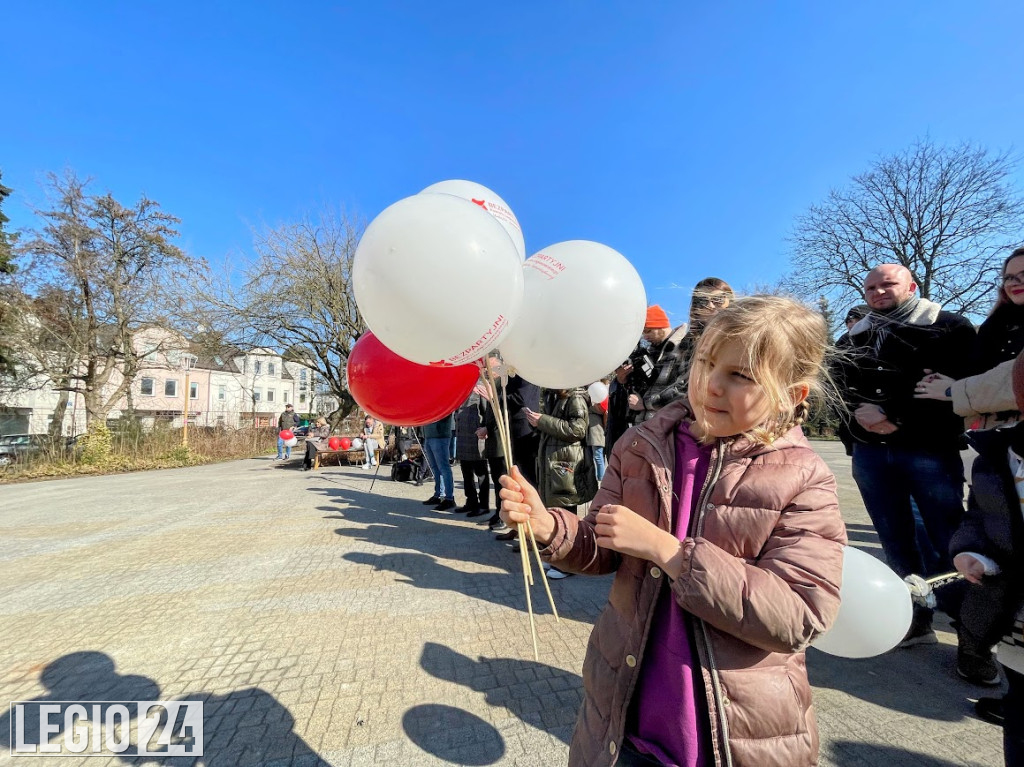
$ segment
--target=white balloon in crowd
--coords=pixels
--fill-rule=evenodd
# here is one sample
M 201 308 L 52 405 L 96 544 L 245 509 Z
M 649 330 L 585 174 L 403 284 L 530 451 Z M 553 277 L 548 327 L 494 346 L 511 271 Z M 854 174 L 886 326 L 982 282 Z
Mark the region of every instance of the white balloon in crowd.
M 368 226 L 356 250 L 353 267 L 353 286 L 357 304 L 369 328 L 385 346 L 404 358 L 420 364 L 459 365 L 475 361 L 497 346 L 507 328 L 519 316 L 523 299 L 523 265 L 515 246 L 500 222 L 478 205 L 449 194 L 419 194 L 396 202 L 378 215 Z
M 609 387 L 601 381 L 598 381 L 591 384 L 588 388 L 588 394 L 592 404 L 599 404 L 608 399 L 609 393 Z
M 567 388 L 587 385 L 616 368 L 633 351 L 643 330 L 646 314 L 646 294 L 640 277 L 628 260 L 610 247 L 592 241 L 574 240 L 553 245 L 528 258 L 522 268 L 525 278 L 525 294 L 522 314 L 499 345 L 504 360 L 528 381 L 547 388 Z
M 364 445 L 363 440 L 357 437 L 351 440 L 351 449 L 356 450 L 362 449 Z
M 849 658 L 865 658 L 879 655 L 895 647 L 905 636 L 910 627 L 913 611 L 911 595 L 906 583 L 884 563 L 869 554 L 849 546 L 844 549 L 843 578 L 839 613 L 831 629 L 812 643 L 817 649 L 832 655 Z
M 284 441 L 284 446 L 289 447 L 293 447 L 297 445 L 298 439 L 294 436 Z
M 421 194 L 430 193 L 441 193 L 453 195 L 474 203 L 489 213 L 502 225 L 515 245 L 521 260 L 526 258 L 525 242 L 520 224 L 511 209 L 503 199 L 487 187 L 471 181 L 463 180 L 447 180 L 433 184 L 422 190 Z

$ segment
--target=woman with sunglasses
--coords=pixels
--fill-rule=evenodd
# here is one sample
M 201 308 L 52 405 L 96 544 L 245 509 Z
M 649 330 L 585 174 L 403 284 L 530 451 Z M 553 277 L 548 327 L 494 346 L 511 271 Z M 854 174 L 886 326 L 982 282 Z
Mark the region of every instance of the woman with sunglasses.
M 1024 349 L 1024 247 L 1017 247 L 1006 259 L 997 282 L 998 292 L 994 308 L 978 330 L 977 369 L 985 372 L 960 380 L 930 372 L 917 384 L 915 397 L 952 401 L 954 412 L 964 417 L 968 429 L 987 429 L 1021 420 L 1012 392 L 1011 379 L 1013 361 Z

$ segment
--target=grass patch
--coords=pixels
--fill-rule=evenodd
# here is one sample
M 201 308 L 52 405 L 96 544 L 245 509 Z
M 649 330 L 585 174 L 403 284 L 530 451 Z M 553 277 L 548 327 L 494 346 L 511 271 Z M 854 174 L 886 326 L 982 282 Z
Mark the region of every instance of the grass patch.
M 189 427 L 189 446 L 182 445 L 182 430 L 164 428 L 146 432 L 140 430 L 109 434 L 104 428 L 82 440 L 82 447 L 56 454 L 41 453 L 28 456 L 0 471 L 0 485 L 26 481 L 94 475 L 102 475 L 170 468 L 177 468 L 264 456 L 276 450 L 276 434 L 263 430 L 229 430 L 197 427 Z

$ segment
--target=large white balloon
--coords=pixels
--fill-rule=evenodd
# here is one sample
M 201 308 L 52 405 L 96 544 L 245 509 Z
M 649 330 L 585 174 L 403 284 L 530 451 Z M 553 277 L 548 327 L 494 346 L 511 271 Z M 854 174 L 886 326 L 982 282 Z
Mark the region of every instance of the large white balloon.
M 385 346 L 404 358 L 420 364 L 457 365 L 472 362 L 493 349 L 520 312 L 523 296 L 522 263 L 512 242 L 498 221 L 477 205 L 450 194 L 425 194 L 405 198 L 385 209 L 367 226 L 354 257 L 352 280 L 357 304 L 369 328 Z
M 866 658 L 882 654 L 896 646 L 905 636 L 910 627 L 913 610 L 910 592 L 903 580 L 884 563 L 869 554 L 847 546 L 844 551 L 843 580 L 841 591 L 841 606 L 833 627 L 811 644 L 818 649 L 829 654 L 849 658 Z
M 464 180 L 446 180 L 427 187 L 420 193 L 441 193 L 453 195 L 472 202 L 485 210 L 501 223 L 503 227 L 513 241 L 522 261 L 526 256 L 525 243 L 520 224 L 511 209 L 503 199 L 490 189 L 475 182 Z
M 612 248 L 592 241 L 574 240 L 553 245 L 530 257 L 523 265 L 525 292 L 522 313 L 499 346 L 506 363 L 515 368 L 524 379 L 549 389 L 585 386 L 614 370 L 632 352 L 640 338 L 646 317 L 646 297 L 642 281 L 632 264 Z
M 364 443 L 362 439 L 358 437 L 351 439 L 351 449 L 356 450 L 362 449 L 364 447 Z

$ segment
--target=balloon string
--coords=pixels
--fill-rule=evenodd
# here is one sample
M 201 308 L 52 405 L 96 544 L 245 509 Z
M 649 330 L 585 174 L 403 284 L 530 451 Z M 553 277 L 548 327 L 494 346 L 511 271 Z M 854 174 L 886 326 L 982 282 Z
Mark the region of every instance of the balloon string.
M 543 564 L 531 523 L 528 521 L 517 525 L 518 536 L 528 610 L 534 647 L 535 660 L 539 660 L 535 622 L 532 606 L 532 598 L 529 588 L 534 582 L 529 553 L 526 547 L 532 548 L 542 577 L 546 594 L 556 621 L 560 620 L 551 590 L 543 571 Z M 511 430 L 506 387 L 502 388 L 500 403 L 492 369 L 485 358 L 478 363 L 481 369 L 481 376 L 487 389 L 502 445 L 507 474 L 511 475 L 511 469 L 514 464 L 510 435 Z

